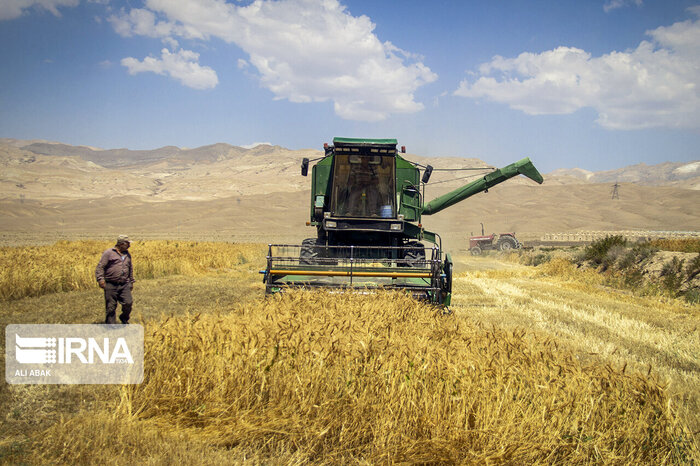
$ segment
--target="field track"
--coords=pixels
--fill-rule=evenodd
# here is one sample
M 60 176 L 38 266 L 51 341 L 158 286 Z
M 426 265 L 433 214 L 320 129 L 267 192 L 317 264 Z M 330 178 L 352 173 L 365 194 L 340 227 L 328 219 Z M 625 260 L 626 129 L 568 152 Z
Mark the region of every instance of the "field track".
M 607 361 L 617 368 L 625 366 L 631 371 L 656 373 L 681 403 L 696 432 L 700 430 L 700 361 L 700 341 L 697 336 L 700 325 L 700 306 L 654 297 L 636 297 L 627 292 L 601 286 L 593 275 L 590 283 L 583 274 L 577 276 L 569 269 L 557 270 L 556 265 L 544 270 L 501 261 L 495 258 L 475 258 L 464 256 L 458 258 L 455 286 L 454 310 L 458 316 L 503 328 L 526 328 L 547 337 L 554 338 L 574 351 L 581 360 L 596 359 Z

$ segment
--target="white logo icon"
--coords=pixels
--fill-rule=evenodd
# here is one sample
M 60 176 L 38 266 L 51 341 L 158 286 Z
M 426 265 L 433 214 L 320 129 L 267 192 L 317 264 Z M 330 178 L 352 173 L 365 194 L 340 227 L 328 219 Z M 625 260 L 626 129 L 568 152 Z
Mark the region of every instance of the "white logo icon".
M 23 338 L 16 334 L 16 361 L 22 364 L 43 364 L 56 362 L 56 350 L 47 348 L 56 348 L 56 338 Z
M 5 327 L 5 380 L 11 384 L 131 384 L 140 383 L 143 378 L 143 360 L 144 348 L 143 327 L 137 324 L 125 326 L 85 324 L 10 324 Z

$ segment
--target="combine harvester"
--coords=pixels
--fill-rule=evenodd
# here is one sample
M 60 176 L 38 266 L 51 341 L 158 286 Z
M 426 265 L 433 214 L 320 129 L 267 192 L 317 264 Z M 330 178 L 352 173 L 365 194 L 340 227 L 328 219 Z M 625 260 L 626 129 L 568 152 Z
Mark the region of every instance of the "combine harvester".
M 311 186 L 310 220 L 307 225 L 316 227 L 316 237 L 307 239 L 300 245 L 269 245 L 266 270 L 262 271 L 267 293 L 276 293 L 290 287 L 352 289 L 364 290 L 373 288 L 404 289 L 415 297 L 446 306 L 450 304 L 452 285 L 452 261 L 450 255 L 443 251 L 439 234 L 423 229 L 422 216 L 435 214 L 452 205 L 520 174 L 541 184 L 543 179 L 528 157 L 500 169 L 496 169 L 477 180 L 424 204 L 424 189 L 434 168 L 407 161 L 398 152 L 396 139 L 372 139 L 334 138 L 332 147 L 324 143 L 325 155 L 312 167 Z M 307 176 L 310 160 L 304 158 L 301 167 L 301 175 Z M 428 247 L 420 242 L 431 243 Z

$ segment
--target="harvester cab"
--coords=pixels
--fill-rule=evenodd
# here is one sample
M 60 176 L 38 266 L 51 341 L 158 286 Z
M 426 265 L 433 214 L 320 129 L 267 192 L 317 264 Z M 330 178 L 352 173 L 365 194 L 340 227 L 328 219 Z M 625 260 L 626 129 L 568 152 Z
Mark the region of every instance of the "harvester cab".
M 397 288 L 406 290 L 415 296 L 439 304 L 450 305 L 452 284 L 452 262 L 450 256 L 443 251 L 439 234 L 423 229 L 422 216 L 433 214 L 521 173 L 541 184 L 542 176 L 527 158 L 503 168 L 494 170 L 479 179 L 424 204 L 423 194 L 433 169 L 430 165 L 424 167 L 403 158 L 404 146 L 399 152 L 396 139 L 372 139 L 334 138 L 332 146 L 324 144 L 324 156 L 316 160 L 311 172 L 310 226 L 316 227 L 316 236 L 303 241 L 301 245 L 269 245 L 264 281 L 267 293 L 279 292 L 288 287 L 383 288 Z M 303 159 L 301 169 L 302 176 L 307 176 L 310 160 Z

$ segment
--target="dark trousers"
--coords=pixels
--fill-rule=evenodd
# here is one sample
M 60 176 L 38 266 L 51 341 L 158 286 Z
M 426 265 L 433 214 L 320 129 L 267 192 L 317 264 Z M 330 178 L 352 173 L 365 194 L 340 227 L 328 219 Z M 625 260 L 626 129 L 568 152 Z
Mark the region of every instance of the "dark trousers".
M 131 291 L 131 283 L 119 284 L 106 282 L 104 290 L 105 298 L 106 317 L 105 324 L 116 324 L 116 312 L 117 304 L 121 302 L 121 313 L 119 317 L 120 321 L 124 324 L 128 323 L 129 318 L 132 308 L 133 301 Z

